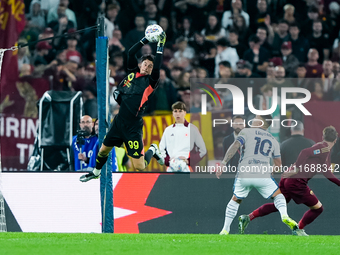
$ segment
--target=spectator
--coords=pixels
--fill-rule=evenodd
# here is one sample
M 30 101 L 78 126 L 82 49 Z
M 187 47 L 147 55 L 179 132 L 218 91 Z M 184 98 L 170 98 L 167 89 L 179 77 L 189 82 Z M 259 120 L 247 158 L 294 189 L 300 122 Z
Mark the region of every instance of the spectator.
M 59 15 L 58 21 L 54 21 L 50 23 L 49 24 L 49 25 L 53 30 L 55 34 L 55 36 L 60 36 L 66 33 L 69 29 L 73 28 L 73 24 L 72 22 L 68 20 L 67 16 L 64 14 L 60 14 L 62 15 Z M 66 46 L 64 38 L 65 40 L 64 36 L 63 38 L 55 38 L 53 41 L 53 46 L 57 49 L 64 49 Z
M 268 61 L 270 56 L 269 52 L 264 48 L 260 46 L 260 42 L 259 38 L 255 35 L 254 35 L 249 38 L 249 43 L 250 49 L 247 50 L 244 54 L 244 60 L 249 61 L 253 66 L 252 72 L 255 72 L 264 77 L 268 65 Z
M 174 38 L 174 34 L 172 29 L 169 23 L 169 21 L 167 17 L 165 16 L 160 16 L 158 24 L 162 27 L 163 30 L 166 34 L 167 38 L 167 42 L 171 44 L 173 43 Z
M 260 77 L 257 73 L 253 73 L 252 71 L 253 69 L 252 64 L 245 60 L 240 59 L 237 63 L 237 71 L 235 75 L 236 78 L 245 78 L 243 79 L 236 79 L 235 82 L 237 85 L 242 91 L 244 95 L 248 95 L 248 87 L 252 87 L 253 89 L 253 93 L 252 95 L 253 97 L 260 93 L 260 86 L 261 81 Z
M 240 16 L 242 16 L 245 20 L 245 24 L 248 29 L 249 25 L 249 14 L 242 10 L 242 1 L 240 0 L 232 0 L 231 5 L 231 10 L 227 11 L 224 12 L 222 19 L 222 26 L 227 29 L 232 26 L 235 21 L 236 18 Z
M 246 45 L 242 43 L 240 43 L 238 39 L 239 35 L 237 30 L 235 29 L 231 29 L 229 32 L 229 41 L 230 47 L 235 48 L 237 52 L 238 56 L 242 58 L 244 54 L 244 53 L 247 49 Z
M 185 64 L 187 68 L 190 66 L 190 61 L 194 58 L 195 54 L 195 52 L 193 48 L 189 46 L 188 47 L 188 42 L 184 39 L 186 38 L 181 37 L 176 39 L 176 46 L 178 50 L 174 53 L 174 59 L 175 63 L 180 63 L 183 61 L 189 64 Z
M 323 72 L 321 76 L 322 77 L 323 85 L 324 99 L 327 100 L 333 100 L 333 92 L 335 80 L 335 76 L 333 72 L 333 65 L 332 61 L 328 60 L 325 60 L 323 63 Z
M 201 31 L 202 35 L 204 35 L 206 40 L 209 40 L 215 42 L 219 39 L 226 36 L 226 32 L 224 28 L 223 28 L 218 20 L 217 15 L 214 13 L 210 13 L 208 17 L 207 23 L 206 27 Z
M 190 81 L 189 83 L 190 76 L 190 72 L 186 71 L 182 71 L 182 72 L 179 76 L 177 82 L 176 88 L 177 88 L 182 91 L 189 90 L 190 90 Z
M 297 125 L 295 127 L 291 127 L 290 131 L 291 133 L 291 137 L 286 140 L 282 142 L 280 150 L 281 150 L 281 154 L 282 164 L 283 167 L 289 167 L 293 165 L 296 161 L 299 155 L 302 150 L 310 147 L 316 143 L 312 140 L 304 137 L 304 126 L 302 122 L 301 121 L 297 121 Z
M 329 4 L 330 13 L 328 17 L 329 31 L 335 31 L 332 33 L 330 33 L 330 37 L 329 38 L 330 42 L 333 42 L 336 38 L 340 29 L 340 23 L 338 22 L 340 18 L 340 6 L 338 2 L 337 2 L 334 1 Z
M 339 39 L 336 39 L 334 42 L 332 55 L 331 60 L 334 62 L 339 62 L 340 60 L 340 43 Z
M 236 64 L 239 59 L 236 49 L 229 47 L 229 43 L 228 42 L 225 38 L 221 38 L 216 42 L 217 48 L 217 54 L 215 60 L 215 75 L 216 79 L 218 77 L 219 69 L 219 63 L 223 61 L 227 61 L 230 62 L 231 65 L 234 70 L 236 70 Z
M 49 64 L 48 63 L 45 57 L 48 55 L 50 49 L 52 49 L 52 47 L 49 43 L 45 41 L 42 41 L 36 44 L 36 49 L 34 58 L 33 62 L 34 66 L 45 65 Z
M 260 42 L 260 46 L 266 49 L 270 54 L 271 56 L 271 50 L 272 52 L 271 46 L 268 41 L 269 41 L 269 38 L 268 33 L 270 30 L 270 37 L 273 37 L 274 35 L 274 34 L 273 30 L 271 26 L 269 26 L 269 30 L 268 31 L 268 27 L 264 26 L 259 26 L 257 29 L 256 36 L 259 38 Z
M 283 66 L 276 66 L 275 69 L 275 79 L 273 83 L 272 82 L 273 87 L 279 88 L 278 89 L 278 95 L 281 96 L 281 88 L 284 87 L 292 87 L 294 86 L 290 80 L 285 78 L 286 76 L 285 70 Z M 287 97 L 291 97 L 292 96 L 288 94 Z
M 295 72 L 297 76 L 297 79 L 292 80 L 295 81 L 295 86 L 307 89 L 311 91 L 311 89 L 309 85 L 309 79 L 306 78 L 307 71 L 305 65 L 301 63 L 296 69 Z
M 281 44 L 282 46 L 283 42 L 288 41 L 289 38 L 288 33 L 289 26 L 288 22 L 284 20 L 280 20 L 278 24 L 278 29 L 277 33 L 275 33 L 272 45 L 272 52 L 273 56 L 279 56 L 280 54 Z
M 231 145 L 236 139 L 238 135 L 245 127 L 245 118 L 242 116 L 237 115 L 232 118 L 232 123 L 233 133 L 223 138 L 223 154 L 224 156 Z M 240 151 L 239 151 L 228 161 L 227 166 L 236 167 L 236 169 L 237 169 L 240 157 Z
M 257 12 L 255 17 L 254 15 L 254 18 L 252 22 L 250 22 L 250 27 L 253 32 L 254 32 L 259 28 L 257 27 L 262 26 L 265 24 L 265 20 L 269 18 L 270 20 L 270 14 L 268 11 L 268 5 L 266 0 L 258 0 L 257 3 Z
M 219 78 L 221 78 L 219 83 L 227 82 L 230 78 L 234 77 L 234 74 L 230 64 L 228 61 L 223 61 L 219 63 Z
M 303 34 L 303 36 L 307 38 L 313 31 L 312 26 L 313 28 L 313 22 L 317 20 L 319 17 L 319 13 L 318 9 L 315 5 L 311 5 L 313 6 L 310 6 L 307 13 L 308 17 L 308 19 L 304 22 L 303 22 L 301 26 L 301 30 Z
M 24 63 L 25 64 L 31 65 L 30 52 L 28 47 L 22 47 L 17 50 L 18 61 L 18 69 L 20 70 Z M 27 40 L 23 38 L 20 38 L 17 43 L 22 45 L 27 43 Z
M 144 16 L 141 14 L 137 14 L 134 19 L 135 25 L 136 27 L 132 30 L 127 33 L 123 41 L 124 42 L 123 44 L 127 50 L 133 46 L 133 42 L 138 41 L 139 39 L 144 37 L 146 26 L 145 27 L 146 22 Z
M 208 77 L 208 71 L 204 68 L 202 67 L 198 67 L 196 68 L 197 72 L 197 78 L 203 79 Z
M 162 115 L 171 113 L 171 106 L 177 101 L 178 97 L 178 95 L 172 81 L 168 78 L 167 79 L 166 73 L 164 69 L 161 69 L 160 72 L 159 84 L 157 89 L 154 94 L 149 100 L 147 111 L 148 114 L 157 115 Z
M 188 42 L 192 42 L 194 39 L 194 31 L 193 31 L 191 23 L 192 23 L 192 19 L 189 17 L 184 17 L 182 21 L 181 26 L 176 35 L 175 38 L 182 37 L 186 38 Z
M 70 36 L 67 37 L 66 45 L 67 43 L 66 54 L 66 58 L 68 62 L 70 60 L 76 62 L 79 64 L 82 62 L 82 56 L 78 50 L 77 49 L 78 41 L 76 37 L 77 36 L 72 35 Z
M 112 52 L 118 52 L 123 53 L 125 51 L 125 47 L 123 46 L 122 35 L 121 31 L 117 28 L 112 33 L 112 37 L 109 41 L 109 51 Z
M 296 23 L 291 23 L 289 29 L 289 41 L 291 41 L 292 45 L 292 52 L 295 57 L 300 61 L 298 62 L 306 62 L 307 58 L 308 49 L 310 48 L 308 40 L 302 36 L 300 36 L 300 29 L 298 24 Z
M 92 130 L 93 126 L 92 118 L 88 115 L 84 115 L 81 119 L 79 124 L 81 132 L 74 136 L 72 142 L 71 156 L 72 168 L 76 171 L 90 171 L 93 169 L 87 169 L 89 164 L 90 158 L 93 153 L 93 149 L 98 139 L 98 137 L 94 135 L 91 135 Z
M 171 70 L 171 79 L 177 83 L 181 74 L 182 73 L 184 69 L 183 68 L 178 66 L 174 66 Z
M 273 62 L 269 61 L 266 71 L 266 80 L 268 84 L 270 84 L 274 82 L 275 78 L 275 66 Z
M 233 28 L 234 28 L 238 31 L 239 35 L 239 41 L 243 43 L 246 43 L 250 35 L 250 31 L 247 26 L 246 23 L 245 19 L 243 16 L 239 16 L 237 17 L 236 17 L 233 23 L 232 29 Z
M 94 118 L 98 118 L 98 110 L 97 97 L 97 93 L 96 88 L 90 85 L 91 86 L 87 86 L 83 91 L 84 109 L 85 115 L 89 115 L 93 117 Z
M 63 13 L 66 15 L 68 20 L 72 22 L 75 28 L 77 28 L 77 24 L 76 17 L 73 11 L 68 8 L 69 2 L 69 0 L 60 0 L 59 5 L 60 6 L 49 9 L 47 17 L 47 22 L 48 24 L 54 21 L 58 20 L 60 14 Z
M 309 78 L 321 78 L 321 75 L 323 71 L 322 66 L 322 65 L 318 63 L 319 55 L 318 51 L 314 48 L 311 48 L 308 53 L 307 58 L 308 56 L 308 61 L 305 66 L 307 71 L 306 77 Z
M 313 21 L 313 33 L 308 36 L 307 39 L 309 40 L 310 46 L 311 48 L 315 48 L 319 53 L 319 60 L 318 58 L 319 63 L 322 63 L 324 59 L 329 59 L 329 49 L 330 47 L 328 37 L 330 36 L 327 34 L 323 33 L 323 26 L 321 20 L 317 20 Z
M 198 65 L 203 67 L 208 70 L 209 74 L 209 77 L 214 77 L 215 63 L 215 59 L 217 52 L 216 46 L 213 42 L 206 40 L 205 39 L 203 35 L 195 31 L 194 36 L 195 40 L 190 44 L 193 48 L 195 50 L 196 56 L 196 61 L 198 61 Z
M 282 43 L 281 50 L 283 66 L 286 71 L 286 76 L 289 77 L 293 77 L 294 75 L 294 73 L 299 64 L 299 60 L 292 54 L 292 43 L 289 41 Z
M 110 40 L 112 37 L 113 32 L 115 29 L 115 25 L 116 19 L 120 10 L 120 7 L 118 3 L 114 3 L 116 4 L 109 4 L 107 7 L 105 21 L 105 34 Z
M 284 14 L 283 19 L 287 21 L 288 23 L 288 24 L 296 22 L 296 20 L 294 16 L 295 8 L 292 4 L 286 4 L 284 7 Z
M 340 63 L 338 62 L 333 62 L 333 72 L 335 77 L 337 77 L 337 76 L 340 72 Z
M 147 26 L 154 24 L 157 24 L 157 22 L 159 19 L 159 17 L 157 7 L 153 2 L 149 2 L 151 3 L 145 5 L 145 9 L 146 25 Z
M 311 97 L 310 102 L 313 101 L 324 101 L 324 97 L 323 86 L 322 82 L 318 79 L 315 79 L 313 80 L 314 84 L 313 92 L 311 93 Z
M 29 20 L 30 26 L 30 27 L 34 27 L 39 29 L 40 31 L 44 29 L 46 25 L 45 20 L 45 14 L 43 10 L 41 8 L 41 2 L 38 0 L 33 0 L 30 4 L 30 10 L 29 14 L 26 15 L 26 19 Z
M 30 76 L 32 75 L 32 69 L 33 69 L 31 65 L 29 64 L 22 64 L 19 70 L 19 77 Z

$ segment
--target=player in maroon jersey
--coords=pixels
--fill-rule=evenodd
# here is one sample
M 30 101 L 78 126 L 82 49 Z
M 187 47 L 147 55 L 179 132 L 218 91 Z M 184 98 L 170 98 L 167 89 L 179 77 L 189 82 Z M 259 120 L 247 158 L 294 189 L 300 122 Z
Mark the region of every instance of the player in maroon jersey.
M 330 168 L 330 152 L 337 140 L 338 133 L 332 125 L 323 129 L 323 141 L 316 144 L 309 148 L 302 150 L 294 166 L 290 168 L 290 170 L 284 173 L 280 182 L 279 187 L 288 204 L 292 198 L 296 204 L 304 204 L 310 208 L 303 216 L 299 223 L 299 229 L 294 231 L 293 234 L 296 235 L 307 236 L 304 230 L 305 226 L 313 222 L 323 211 L 323 207 L 321 203 L 313 192 L 308 186 L 308 181 L 318 173 L 322 173 L 327 178 L 331 181 L 340 186 L 340 180 L 335 177 Z M 277 211 L 277 210 L 273 203 L 268 203 L 258 208 L 248 215 L 241 215 L 239 218 L 239 229 L 241 234 L 243 234 L 245 229 L 251 220 L 264 216 Z

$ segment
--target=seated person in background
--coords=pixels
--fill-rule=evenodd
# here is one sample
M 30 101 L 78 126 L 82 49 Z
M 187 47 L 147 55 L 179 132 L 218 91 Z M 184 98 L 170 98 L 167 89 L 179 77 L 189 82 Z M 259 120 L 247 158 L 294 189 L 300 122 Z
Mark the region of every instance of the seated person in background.
M 177 171 L 186 172 L 190 172 L 190 167 L 197 163 L 205 156 L 207 152 L 205 144 L 202 137 L 197 128 L 197 127 L 190 123 L 185 120 L 186 110 L 186 105 L 182 102 L 177 102 L 172 105 L 173 115 L 175 119 L 175 123 L 172 125 L 167 127 L 164 132 L 161 140 L 159 146 L 161 157 L 164 158 L 165 164 L 168 168 L 167 167 L 167 172 Z M 176 170 L 172 169 L 172 165 L 171 161 L 176 159 L 182 160 L 187 164 L 184 168 Z
M 77 135 L 73 137 L 72 144 L 71 154 L 73 155 L 72 165 L 72 169 L 76 171 L 89 171 L 88 166 L 91 157 L 93 153 L 93 149 L 99 137 L 91 135 L 92 130 L 93 126 L 92 118 L 88 115 L 84 115 L 80 121 L 80 129 Z

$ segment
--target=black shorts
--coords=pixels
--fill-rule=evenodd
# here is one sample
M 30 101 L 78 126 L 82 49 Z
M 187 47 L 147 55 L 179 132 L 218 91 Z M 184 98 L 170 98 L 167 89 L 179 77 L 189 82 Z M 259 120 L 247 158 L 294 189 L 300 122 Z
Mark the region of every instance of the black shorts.
M 128 155 L 134 158 L 139 158 L 144 155 L 143 136 L 143 119 L 141 118 L 135 121 L 128 121 L 117 115 L 116 115 L 109 130 L 104 139 L 103 144 L 108 147 L 112 147 L 115 146 L 120 147 L 124 142 L 128 152 Z

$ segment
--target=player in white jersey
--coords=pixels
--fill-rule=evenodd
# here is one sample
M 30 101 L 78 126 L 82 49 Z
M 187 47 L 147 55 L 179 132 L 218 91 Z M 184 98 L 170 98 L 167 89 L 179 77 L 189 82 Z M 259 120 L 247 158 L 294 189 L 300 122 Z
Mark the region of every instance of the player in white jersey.
M 261 116 L 257 115 L 252 123 L 252 128 L 246 128 L 242 130 L 237 138 L 227 151 L 221 165 L 226 165 L 229 161 L 241 146 L 241 155 L 238 168 L 238 173 L 235 179 L 233 195 L 226 208 L 225 221 L 223 228 L 220 234 L 224 235 L 229 234 L 231 224 L 238 211 L 239 206 L 243 199 L 247 197 L 251 189 L 254 188 L 266 199 L 273 198 L 275 206 L 280 213 L 282 221 L 293 230 L 299 229 L 297 223 L 288 216 L 286 202 L 284 197 L 275 181 L 271 176 L 270 165 L 270 159 L 273 158 L 274 166 L 281 167 L 280 147 L 276 139 L 266 130 L 271 124 L 273 118 L 269 115 Z M 222 171 L 216 171 L 217 178 L 220 178 Z M 245 228 L 239 227 L 240 231 Z
M 190 172 L 190 161 L 199 161 L 205 156 L 207 152 L 205 144 L 201 135 L 197 127 L 190 123 L 185 120 L 186 110 L 186 105 L 182 102 L 177 102 L 172 105 L 173 115 L 175 120 L 174 124 L 167 127 L 164 132 L 161 140 L 159 146 L 160 153 L 162 159 L 164 159 L 166 165 L 172 164 L 172 159 L 180 159 L 186 162 L 185 167 L 178 171 L 185 172 Z M 198 152 L 196 156 L 194 160 L 190 153 L 195 148 L 197 148 Z M 167 167 L 167 172 L 171 172 L 173 171 L 171 167 Z M 151 146 L 155 146 L 154 144 Z

